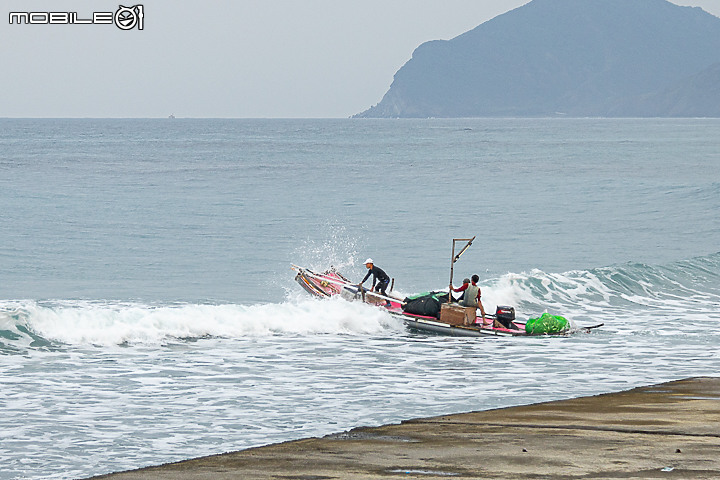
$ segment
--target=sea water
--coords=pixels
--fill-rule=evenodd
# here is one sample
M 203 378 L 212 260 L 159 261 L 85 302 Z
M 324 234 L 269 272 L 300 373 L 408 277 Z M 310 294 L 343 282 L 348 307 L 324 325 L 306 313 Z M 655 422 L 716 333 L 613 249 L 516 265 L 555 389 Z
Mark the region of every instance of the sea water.
M 720 362 L 720 119 L 198 120 L 1 120 L 0 126 L 0 480 L 78 478 L 413 418 L 496 408 L 615 391 L 692 376 L 717 375 Z M 455 265 L 455 283 L 477 272 L 486 310 L 512 304 L 521 320 L 546 312 L 563 315 L 579 326 L 605 323 L 592 333 L 560 337 L 462 339 L 416 333 L 380 309 L 339 299 L 313 300 L 293 282 L 292 263 L 320 270 L 333 266 L 356 282 L 364 275 L 363 261 L 370 256 L 395 279 L 395 296 L 448 287 L 452 238 L 476 239 Z

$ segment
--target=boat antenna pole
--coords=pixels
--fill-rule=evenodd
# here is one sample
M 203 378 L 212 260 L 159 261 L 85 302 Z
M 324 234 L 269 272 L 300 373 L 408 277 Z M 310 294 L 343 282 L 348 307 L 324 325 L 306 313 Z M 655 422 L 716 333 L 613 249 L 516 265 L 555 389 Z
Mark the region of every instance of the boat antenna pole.
M 463 238 L 458 239 L 454 238 L 453 241 L 452 253 L 450 275 L 450 282 L 448 298 L 448 302 L 452 301 L 453 282 L 454 268 L 454 264 L 461 256 L 472 244 L 476 237 L 474 235 L 471 239 Z M 468 242 L 460 251 L 456 256 L 455 252 L 456 242 Z

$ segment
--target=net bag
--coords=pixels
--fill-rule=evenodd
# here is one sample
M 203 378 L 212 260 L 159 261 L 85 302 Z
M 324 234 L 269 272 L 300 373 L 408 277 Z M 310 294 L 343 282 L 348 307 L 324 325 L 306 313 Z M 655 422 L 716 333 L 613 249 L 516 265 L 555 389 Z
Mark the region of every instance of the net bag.
M 555 334 L 565 332 L 569 327 L 569 323 L 567 319 L 558 315 L 552 315 L 548 313 L 543 313 L 540 317 L 534 318 L 530 318 L 527 322 L 525 327 L 526 333 L 533 335 L 546 334 Z

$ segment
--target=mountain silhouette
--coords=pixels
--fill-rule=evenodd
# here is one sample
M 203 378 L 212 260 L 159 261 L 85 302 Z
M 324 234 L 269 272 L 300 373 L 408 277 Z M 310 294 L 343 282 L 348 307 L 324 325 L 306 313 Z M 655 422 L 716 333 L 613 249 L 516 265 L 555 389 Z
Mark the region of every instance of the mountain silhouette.
M 696 7 L 681 7 L 664 0 L 536 0 L 499 16 L 453 39 L 425 42 L 414 51 L 411 59 L 396 72 L 392 85 L 379 103 L 355 117 L 466 117 L 489 116 L 636 116 L 641 117 L 688 116 L 720 116 L 720 19 Z

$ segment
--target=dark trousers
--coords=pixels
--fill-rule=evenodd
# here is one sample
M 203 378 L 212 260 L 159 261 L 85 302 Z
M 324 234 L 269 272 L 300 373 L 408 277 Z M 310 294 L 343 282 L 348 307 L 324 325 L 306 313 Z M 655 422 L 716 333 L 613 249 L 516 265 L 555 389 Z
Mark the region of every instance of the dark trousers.
M 387 295 L 386 291 L 389 285 L 389 280 L 384 280 L 386 281 L 380 281 L 376 286 L 375 291 L 383 295 Z

